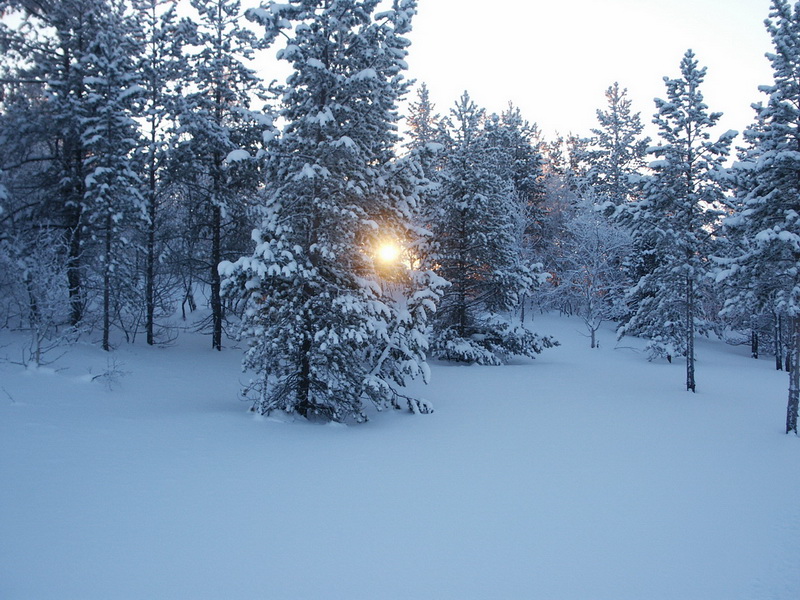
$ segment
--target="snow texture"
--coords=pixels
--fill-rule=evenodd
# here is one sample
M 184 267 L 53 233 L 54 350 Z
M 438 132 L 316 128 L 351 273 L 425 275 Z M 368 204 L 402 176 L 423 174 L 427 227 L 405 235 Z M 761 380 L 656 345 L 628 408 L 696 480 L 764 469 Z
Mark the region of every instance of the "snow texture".
M 580 320 L 536 315 L 535 328 L 563 342 L 538 358 L 498 367 L 432 365 L 432 383 L 425 391 L 437 412 L 420 417 L 401 411 L 378 414 L 363 426 L 314 426 L 279 413 L 257 418 L 237 399 L 241 351 L 211 352 L 205 338 L 185 333 L 174 348 L 123 346 L 115 353 L 117 376 L 91 379 L 110 372 L 108 354 L 89 346 L 77 346 L 51 370 L 26 371 L 5 361 L 0 367 L 0 598 L 18 599 L 266 598 L 433 598 L 442 599 L 529 598 L 641 600 L 795 600 L 800 548 L 800 478 L 796 477 L 800 439 L 782 434 L 786 382 L 769 361 L 748 359 L 746 349 L 700 340 L 699 393 L 684 392 L 680 365 L 645 361 L 640 340 L 625 338 L 615 350 L 613 331 L 602 329 L 600 350 L 588 350 Z M 0 345 L 9 354 L 21 341 L 5 329 Z M 357 577 L 341 577 L 357 564 Z

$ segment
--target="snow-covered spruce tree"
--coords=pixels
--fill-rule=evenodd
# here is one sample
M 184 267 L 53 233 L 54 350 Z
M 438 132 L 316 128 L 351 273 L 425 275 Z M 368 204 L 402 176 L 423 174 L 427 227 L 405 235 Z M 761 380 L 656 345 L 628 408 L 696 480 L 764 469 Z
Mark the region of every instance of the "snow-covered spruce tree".
M 566 231 L 567 222 L 575 215 L 580 198 L 573 184 L 574 179 L 568 166 L 573 160 L 565 156 L 567 149 L 564 138 L 560 137 L 552 142 L 547 142 L 539 137 L 537 147 L 544 158 L 542 183 L 543 197 L 537 210 L 539 218 L 529 220 L 526 226 L 526 250 L 542 263 L 544 271 L 548 276 L 547 283 L 539 286 L 532 295 L 532 300 L 541 307 L 554 308 L 572 314 L 571 308 L 551 292 L 558 281 L 558 274 L 563 257 L 567 251 L 565 240 L 569 237 Z
M 777 270 L 768 269 L 754 278 L 749 269 L 734 266 L 745 256 L 751 254 L 753 233 L 748 231 L 749 222 L 743 221 L 740 216 L 746 209 L 751 193 L 758 183 L 754 166 L 758 163 L 761 150 L 757 132 L 762 127 L 759 117 L 744 133 L 746 145 L 738 150 L 738 160 L 732 165 L 731 172 L 735 194 L 729 197 L 727 211 L 730 216 L 723 221 L 723 229 L 714 258 L 718 264 L 717 280 L 719 296 L 725 301 L 720 315 L 725 325 L 724 334 L 727 340 L 733 343 L 745 343 L 748 336 L 751 347 L 751 356 L 758 359 L 760 348 L 770 347 L 773 351 L 777 370 L 784 369 L 784 339 L 788 338 L 784 331 L 785 318 L 776 311 L 776 292 L 783 287 L 784 274 Z
M 410 250 L 421 269 L 433 269 L 432 258 L 435 252 L 436 241 L 430 236 L 431 224 L 437 220 L 438 202 L 441 185 L 439 174 L 444 154 L 443 133 L 444 124 L 431 99 L 427 86 L 423 82 L 417 90 L 417 101 L 409 103 L 406 119 L 408 141 L 406 145 L 411 159 L 415 160 L 419 166 L 424 180 L 419 190 L 419 197 L 415 218 L 418 225 L 424 229 L 424 235 L 420 235 Z
M 728 277 L 733 282 L 730 288 L 735 292 L 727 300 L 728 307 L 740 302 L 772 309 L 791 323 L 789 387 L 785 433 L 797 432 L 798 404 L 800 397 L 800 217 L 797 200 L 800 193 L 800 73 L 800 4 L 791 5 L 787 0 L 773 0 L 766 26 L 772 38 L 774 52 L 767 55 L 773 69 L 774 83 L 760 88 L 770 96 L 766 104 L 757 104 L 757 126 L 750 129 L 746 134 L 751 146 L 750 156 L 743 166 L 750 171 L 747 177 L 738 179 L 748 188 L 740 190 L 740 205 L 736 214 L 725 223 L 742 241 L 742 252 L 727 261 L 727 269 L 718 278 Z
M 651 139 L 641 136 L 644 128 L 639 113 L 631 112 L 631 101 L 627 95 L 627 89 L 621 89 L 616 82 L 605 91 L 607 106 L 605 111 L 598 109 L 596 113 L 599 126 L 591 131 L 593 135 L 585 152 L 579 157 L 586 165 L 586 184 L 591 190 L 597 203 L 618 206 L 628 202 L 636 197 L 638 188 L 638 179 L 646 166 L 645 155 Z
M 429 144 L 439 144 L 441 136 L 440 126 L 441 120 L 440 114 L 436 113 L 435 106 L 430 97 L 430 93 L 426 84 L 422 83 L 417 90 L 417 101 L 409 103 L 406 121 L 410 140 L 407 146 L 412 149 L 420 149 Z
M 616 218 L 625 212 L 625 205 L 635 199 L 641 190 L 639 182 L 646 165 L 645 159 L 650 140 L 642 135 L 644 127 L 639 113 L 633 113 L 626 89 L 616 82 L 605 91 L 607 103 L 606 110 L 596 110 L 598 126 L 592 130 L 592 137 L 585 140 L 586 144 L 572 159 L 580 164 L 584 173 L 577 186 L 581 196 L 610 218 L 603 226 L 604 230 L 618 224 Z M 611 294 L 621 294 L 648 271 L 648 264 L 641 253 L 634 246 L 618 265 L 621 275 L 628 278 L 628 284 L 621 287 L 614 285 Z M 606 298 L 617 308 L 624 307 L 624 300 L 622 296 Z M 614 310 L 617 319 L 623 318 L 625 313 Z
M 540 218 L 539 207 L 544 195 L 544 166 L 545 160 L 540 149 L 540 136 L 537 126 L 525 120 L 519 108 L 510 103 L 508 107 L 500 116 L 498 121 L 493 119 L 495 125 L 489 133 L 494 137 L 493 144 L 504 150 L 510 159 L 506 164 L 507 169 L 505 176 L 511 179 L 518 202 L 525 208 L 526 218 L 530 220 Z
M 185 96 L 178 112 L 180 126 L 172 164 L 173 177 L 180 180 L 180 185 L 193 188 L 190 196 L 199 203 L 195 210 L 203 214 L 205 236 L 208 240 L 205 262 L 210 294 L 212 347 L 218 350 L 222 349 L 223 309 L 218 265 L 224 257 L 233 258 L 234 252 L 241 253 L 245 248 L 226 248 L 224 244 L 234 236 L 222 234 L 224 226 L 231 228 L 234 217 L 243 218 L 240 208 L 242 195 L 253 195 L 258 182 L 256 169 L 241 168 L 244 161 L 227 160 L 234 152 L 238 160 L 243 149 L 254 157 L 261 145 L 264 116 L 249 109 L 253 95 L 261 93 L 262 83 L 254 71 L 244 64 L 258 46 L 256 35 L 242 23 L 241 3 L 237 0 L 190 0 L 196 12 L 195 30 L 187 34 L 185 54 L 191 76 L 184 86 Z
M 540 338 L 520 325 L 512 325 L 509 312 L 518 308 L 523 294 L 538 282 L 536 274 L 521 261 L 521 243 L 525 209 L 519 201 L 509 169 L 511 156 L 508 148 L 495 144 L 499 136 L 490 134 L 484 126 L 484 114 L 466 92 L 451 111 L 454 128 L 442 171 L 438 218 L 432 225 L 437 247 L 433 260 L 437 267 L 437 273 L 452 284 L 445 293 L 433 323 L 432 353 L 439 358 L 483 364 L 501 364 L 514 355 L 534 356 L 553 343 L 549 338 Z
M 416 200 L 418 168 L 395 159 L 397 103 L 409 86 L 403 76 L 411 20 L 417 9 L 415 0 L 397 0 L 386 10 L 375 15 L 378 0 L 300 0 L 287 3 L 269 3 L 247 14 L 265 26 L 268 42 L 283 32 L 288 40 L 277 56 L 293 65 L 283 99 L 284 131 L 269 144 L 263 224 L 253 233 L 257 245 L 254 255 L 222 266 L 227 294 L 244 293 L 247 301 L 243 332 L 250 344 L 243 365 L 257 375 L 245 392 L 254 396 L 254 409 L 263 414 L 279 410 L 322 421 L 366 420 L 365 400 L 380 408 L 405 404 L 412 410 L 426 413 L 429 405 L 406 396 L 400 391 L 410 377 L 427 376 L 425 332 L 429 313 L 434 310 L 440 283 L 432 274 L 412 271 L 404 261 L 381 264 L 375 258 L 382 243 L 412 245 L 417 235 L 411 224 Z
M 498 119 L 493 117 L 489 134 L 493 137 L 492 144 L 502 149 L 507 155 L 508 159 L 502 165 L 506 167 L 503 175 L 512 181 L 517 209 L 522 211 L 522 220 L 518 225 L 517 238 L 520 242 L 522 263 L 527 266 L 535 276 L 535 282 L 543 281 L 542 272 L 543 266 L 531 242 L 541 230 L 543 221 L 547 218 L 543 206 L 545 195 L 544 157 L 540 148 L 540 134 L 537 126 L 525 120 L 519 108 L 510 103 Z M 525 323 L 525 308 L 528 297 L 528 293 L 523 291 L 520 302 L 520 322 Z
M 422 83 L 417 91 L 417 101 L 409 103 L 406 119 L 408 141 L 405 145 L 414 156 L 422 169 L 423 176 L 428 180 L 423 191 L 421 212 L 425 214 L 434 210 L 439 186 L 438 175 L 442 161 L 443 142 L 445 138 L 443 118 L 435 111 L 435 106 L 431 100 L 427 85 Z
M 696 390 L 694 340 L 697 333 L 703 333 L 708 329 L 707 315 L 703 314 L 703 298 L 708 289 L 713 232 L 718 223 L 728 174 L 724 163 L 736 132 L 728 131 L 715 141 L 711 139 L 711 131 L 722 113 L 709 113 L 700 89 L 707 69 L 699 68 L 693 52 L 688 50 L 680 63 L 681 78 L 672 79 L 665 77 L 667 100 L 656 99 L 657 112 L 653 120 L 660 130 L 658 145 L 650 149 L 657 159 L 649 165 L 655 173 L 646 179 L 642 198 L 626 206 L 627 216 L 637 247 L 643 249 L 652 261 L 652 269 L 645 273 L 628 293 L 629 302 L 633 303 L 631 316 L 619 329 L 619 334 L 639 335 L 650 339 L 649 348 L 653 356 L 686 356 L 686 388 L 692 392 Z
M 101 281 L 102 299 L 102 348 L 110 351 L 110 332 L 112 317 L 112 299 L 118 304 L 131 300 L 121 296 L 124 263 L 132 264 L 136 256 L 124 247 L 123 238 L 126 227 L 137 227 L 147 219 L 141 191 L 141 185 L 132 154 L 139 143 L 139 127 L 132 114 L 133 102 L 141 91 L 133 64 L 137 49 L 133 39 L 130 17 L 125 15 L 123 3 L 110 0 L 108 12 L 99 18 L 97 30 L 82 64 L 84 75 L 86 115 L 82 123 L 82 145 L 87 155 L 85 162 L 86 186 L 84 201 L 87 220 L 100 247 L 96 258 Z M 121 312 L 118 305 L 113 312 Z

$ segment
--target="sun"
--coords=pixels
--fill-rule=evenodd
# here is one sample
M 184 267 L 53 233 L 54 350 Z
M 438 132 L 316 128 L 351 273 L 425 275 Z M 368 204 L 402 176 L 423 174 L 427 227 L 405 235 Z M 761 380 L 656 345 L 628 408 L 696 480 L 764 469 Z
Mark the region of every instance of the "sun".
M 380 245 L 377 251 L 377 257 L 380 262 L 385 263 L 394 263 L 400 258 L 401 250 L 397 244 L 390 242 L 385 242 Z

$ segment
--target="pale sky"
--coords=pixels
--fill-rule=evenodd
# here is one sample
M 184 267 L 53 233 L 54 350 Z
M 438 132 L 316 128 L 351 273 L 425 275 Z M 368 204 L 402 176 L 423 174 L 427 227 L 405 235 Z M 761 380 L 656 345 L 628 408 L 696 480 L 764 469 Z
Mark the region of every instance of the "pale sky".
M 678 77 L 681 57 L 689 47 L 708 71 L 702 90 L 710 110 L 724 112 L 720 128 L 741 130 L 752 122 L 751 103 L 764 98 L 757 86 L 771 83 L 772 72 L 764 53 L 772 49 L 763 21 L 769 14 L 770 0 L 424 0 L 419 0 L 418 12 L 412 27 L 408 77 L 427 83 L 438 112 L 446 114 L 465 89 L 488 112 L 500 112 L 513 100 L 528 121 L 537 123 L 549 139 L 556 133 L 588 135 L 597 124 L 595 111 L 606 107 L 604 92 L 616 80 L 625 88 L 648 128 L 654 111 L 653 97 L 666 97 L 663 76 Z

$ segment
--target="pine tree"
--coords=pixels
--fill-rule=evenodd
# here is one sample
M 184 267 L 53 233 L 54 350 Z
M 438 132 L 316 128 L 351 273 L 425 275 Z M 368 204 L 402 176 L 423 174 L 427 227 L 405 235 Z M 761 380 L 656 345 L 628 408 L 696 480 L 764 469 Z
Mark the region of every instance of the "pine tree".
M 513 150 L 503 139 L 498 117 L 484 128 L 484 113 L 465 92 L 451 111 L 453 130 L 440 177 L 442 182 L 438 218 L 432 225 L 437 248 L 432 260 L 437 266 L 437 273 L 451 283 L 444 296 L 433 325 L 432 352 L 442 359 L 498 365 L 514 355 L 533 356 L 553 342 L 547 338 L 541 339 L 521 326 L 512 326 L 507 314 L 519 307 L 523 294 L 534 286 L 537 280 L 536 274 L 521 259 L 521 245 L 524 221 L 524 207 L 515 188 Z
M 268 41 L 284 30 L 288 40 L 277 56 L 294 65 L 283 98 L 284 131 L 269 144 L 263 225 L 253 234 L 257 245 L 253 256 L 223 266 L 228 293 L 244 293 L 247 301 L 243 334 L 251 343 L 243 364 L 257 375 L 246 393 L 255 394 L 254 409 L 264 414 L 279 410 L 325 421 L 366 420 L 363 401 L 371 401 L 376 407 L 399 406 L 401 399 L 413 410 L 426 412 L 428 405 L 405 396 L 400 390 L 410 377 L 427 376 L 425 360 L 427 318 L 437 298 L 436 277 L 415 271 L 402 261 L 379 262 L 378 249 L 386 242 L 412 247 L 417 236 L 413 225 L 419 168 L 395 159 L 397 104 L 409 86 L 402 76 L 409 42 L 404 36 L 417 9 L 415 0 L 395 0 L 391 8 L 375 15 L 377 0 L 300 0 L 251 10 L 248 15 L 265 26 Z
M 0 7 L 5 11 L 24 11 L 26 17 L 15 30 L 3 22 L 2 50 L 12 66 L 5 79 L 12 82 L 5 104 L 8 111 L 3 117 L 9 132 L 4 140 L 18 151 L 19 161 L 9 166 L 9 170 L 25 172 L 36 186 L 37 217 L 63 232 L 70 322 L 75 327 L 83 321 L 88 300 L 86 296 L 86 250 L 84 241 L 87 231 L 85 208 L 86 151 L 83 145 L 83 125 L 88 113 L 84 67 L 88 52 L 104 14 L 109 11 L 106 0 L 65 0 L 61 2 L 28 2 L 21 0 L 5 0 Z
M 651 139 L 642 135 L 644 127 L 639 113 L 633 113 L 626 89 L 616 82 L 605 91 L 607 103 L 606 110 L 596 110 L 598 126 L 592 130 L 592 137 L 585 140 L 587 146 L 573 158 L 581 164 L 585 172 L 578 184 L 580 195 L 590 201 L 610 219 L 607 225 L 622 227 L 617 221 L 626 211 L 625 206 L 637 198 L 641 190 L 640 181 L 646 165 L 646 154 Z M 650 267 L 645 258 L 647 254 L 644 249 L 634 248 L 618 265 L 622 275 L 628 279 L 628 284 L 621 288 L 615 287 L 611 294 L 623 293 L 649 271 Z M 622 308 L 624 304 L 624 297 L 609 298 L 615 307 Z M 624 317 L 624 313 L 617 313 L 617 317 Z
M 101 249 L 98 256 L 102 280 L 102 348 L 110 351 L 110 331 L 112 315 L 112 293 L 121 289 L 119 277 L 122 264 L 131 257 L 125 256 L 119 246 L 124 229 L 134 219 L 144 222 L 147 217 L 141 192 L 141 184 L 133 159 L 133 150 L 139 146 L 139 127 L 132 114 L 133 102 L 141 90 L 133 64 L 137 49 L 132 36 L 130 18 L 124 14 L 124 3 L 111 2 L 107 13 L 98 20 L 98 27 L 81 64 L 84 75 L 86 115 L 81 122 L 81 144 L 87 155 L 83 165 L 86 174 L 84 204 L 88 222 L 97 237 L 101 238 Z
M 414 247 L 410 249 L 421 266 L 432 268 L 431 258 L 436 242 L 432 239 L 431 228 L 437 217 L 438 201 L 441 185 L 439 174 L 444 153 L 444 125 L 441 117 L 436 111 L 427 86 L 423 82 L 417 90 L 417 101 L 409 104 L 406 120 L 408 140 L 406 144 L 410 157 L 418 163 L 424 180 L 419 191 L 419 204 L 415 213 L 420 230 L 420 234 Z
M 409 104 L 406 122 L 410 139 L 408 147 L 419 150 L 430 144 L 439 144 L 441 135 L 440 127 L 441 117 L 436 111 L 434 103 L 430 100 L 430 93 L 426 84 L 422 83 L 417 91 L 417 101 Z
M 681 78 L 665 78 L 667 100 L 656 99 L 657 112 L 653 121 L 659 127 L 660 144 L 651 150 L 657 159 L 649 165 L 655 173 L 646 180 L 642 198 L 629 205 L 627 214 L 637 246 L 644 249 L 654 265 L 629 292 L 630 300 L 636 302 L 629 320 L 620 327 L 620 334 L 636 334 L 650 338 L 649 348 L 654 355 L 686 356 L 686 388 L 692 391 L 696 390 L 694 341 L 697 332 L 704 333 L 708 327 L 701 302 L 711 269 L 708 258 L 711 254 L 712 232 L 721 216 L 719 209 L 724 198 L 726 171 L 723 165 L 736 132 L 729 131 L 713 142 L 710 131 L 720 118 L 721 113 L 709 113 L 700 90 L 707 69 L 699 68 L 693 52 L 689 49 L 680 63 Z
M 506 153 L 507 159 L 504 163 L 507 169 L 504 174 L 513 184 L 516 208 L 523 216 L 517 236 L 521 247 L 521 256 L 523 263 L 533 272 L 535 283 L 543 280 L 542 270 L 543 266 L 532 242 L 540 231 L 546 218 L 543 206 L 545 195 L 544 157 L 541 151 L 540 134 L 537 126 L 524 119 L 519 108 L 510 103 L 507 109 L 500 116 L 498 125 L 495 129 L 496 139 L 494 143 L 501 151 Z M 527 292 L 523 292 L 520 303 L 520 321 L 525 323 L 525 306 L 528 296 Z
M 192 77 L 184 86 L 185 97 L 179 110 L 178 144 L 173 157 L 173 168 L 182 185 L 192 188 L 192 195 L 201 202 L 197 209 L 206 215 L 205 226 L 210 240 L 206 262 L 210 292 L 212 348 L 222 350 L 223 308 L 218 267 L 224 256 L 232 257 L 232 249 L 224 248 L 223 226 L 235 216 L 242 216 L 238 201 L 242 192 L 252 194 L 257 184 L 256 171 L 242 168 L 241 161 L 228 160 L 233 154 L 238 158 L 242 149 L 255 156 L 261 145 L 264 115 L 250 110 L 252 95 L 261 93 L 261 79 L 243 62 L 253 56 L 253 51 L 259 46 L 255 34 L 241 23 L 241 9 L 239 0 L 190 0 L 197 13 L 196 30 L 187 33 L 187 45 L 195 47 L 186 51 Z
M 786 423 L 786 433 L 797 432 L 798 402 L 800 395 L 800 230 L 797 200 L 800 189 L 800 83 L 800 4 L 791 5 L 787 0 L 773 0 L 766 25 L 774 46 L 774 52 L 767 55 L 773 69 L 773 84 L 760 88 L 770 96 L 766 103 L 756 105 L 757 124 L 745 133 L 751 149 L 740 167 L 738 212 L 726 221 L 726 225 L 739 242 L 739 252 L 725 261 L 726 269 L 717 277 L 721 280 L 726 278 L 733 292 L 725 304 L 729 309 L 739 303 L 774 311 L 778 324 L 783 317 L 790 322 L 789 388 Z
M 639 113 L 633 113 L 631 109 L 631 101 L 627 96 L 627 89 L 620 89 L 620 85 L 616 82 L 606 90 L 607 110 L 597 110 L 598 128 L 592 129 L 593 136 L 586 152 L 580 157 L 587 165 L 586 183 L 590 188 L 597 203 L 618 206 L 630 201 L 636 197 L 638 186 L 637 181 L 645 166 L 645 158 L 650 139 L 642 136 L 643 128 Z

